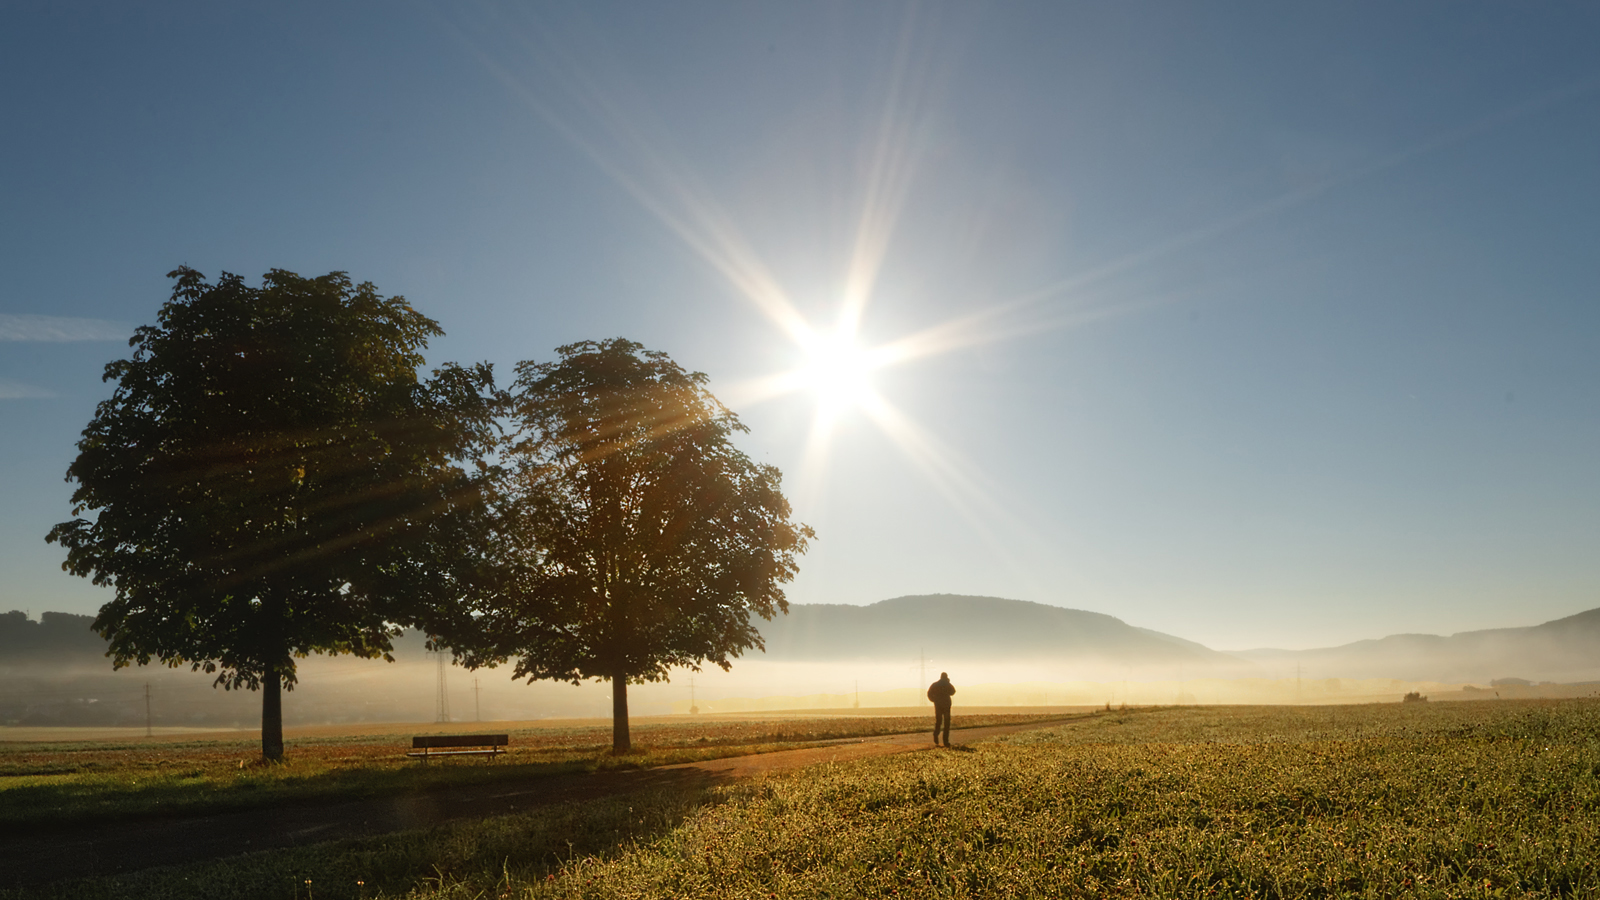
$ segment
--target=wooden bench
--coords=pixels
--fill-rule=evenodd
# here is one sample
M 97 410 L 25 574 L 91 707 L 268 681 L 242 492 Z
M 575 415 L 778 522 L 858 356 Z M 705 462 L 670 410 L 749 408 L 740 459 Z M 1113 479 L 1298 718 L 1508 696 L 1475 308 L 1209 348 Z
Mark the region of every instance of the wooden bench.
M 439 735 L 419 736 L 413 737 L 413 749 L 407 756 L 424 760 L 435 757 L 461 755 L 479 755 L 496 756 L 506 752 L 505 748 L 509 742 L 509 736 L 505 734 L 488 734 L 484 735 Z

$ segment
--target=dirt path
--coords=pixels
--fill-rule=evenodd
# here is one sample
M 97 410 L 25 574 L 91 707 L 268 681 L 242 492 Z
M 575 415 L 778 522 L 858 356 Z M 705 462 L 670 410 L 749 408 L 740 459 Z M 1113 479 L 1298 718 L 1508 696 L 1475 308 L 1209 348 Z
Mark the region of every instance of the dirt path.
M 916 751 L 935 749 L 929 731 L 907 734 L 872 737 L 830 743 L 822 746 L 764 754 L 733 757 L 660 767 L 651 771 L 698 770 L 712 777 L 744 777 L 819 764 Z M 952 737 L 957 747 L 977 741 L 1024 731 L 1057 725 L 1070 719 L 1057 720 L 953 730 Z
M 369 836 L 427 827 L 454 820 L 488 816 L 663 787 L 686 788 L 831 762 L 935 749 L 927 732 L 836 741 L 821 746 L 659 767 L 645 770 L 573 775 L 450 789 L 387 799 L 260 809 L 181 819 L 138 819 L 26 837 L 9 836 L 0 846 L 0 866 L 5 882 L 19 886 L 41 884 L 71 877 L 111 874 L 224 857 L 263 850 Z M 1061 720 L 965 729 L 952 732 L 958 746 L 998 736 L 1060 724 Z

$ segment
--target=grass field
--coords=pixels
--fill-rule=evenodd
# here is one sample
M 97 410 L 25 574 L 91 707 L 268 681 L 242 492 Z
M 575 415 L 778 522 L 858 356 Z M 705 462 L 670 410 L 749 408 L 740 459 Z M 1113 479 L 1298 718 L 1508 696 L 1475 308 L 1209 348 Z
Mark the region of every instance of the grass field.
M 804 770 L 710 789 L 637 795 L 390 836 L 57 886 L 40 896 L 155 898 L 177 896 L 496 898 L 618 897 L 807 898 L 1000 897 L 1597 897 L 1600 887 L 1600 702 L 1579 700 L 1317 707 L 1157 709 L 1114 713 L 968 748 L 917 753 Z
M 621 756 L 610 754 L 611 729 L 607 726 L 512 728 L 509 752 L 491 762 L 475 757 L 422 764 L 406 757 L 411 733 L 427 733 L 429 725 L 369 734 L 333 734 L 289 740 L 283 765 L 259 766 L 259 742 L 235 740 L 0 743 L 0 832 L 152 814 L 201 813 L 302 801 L 390 796 L 450 785 L 475 784 L 605 769 L 635 768 L 786 749 L 810 742 L 897 733 L 923 728 L 925 719 L 892 716 L 733 721 L 687 721 L 639 725 L 633 729 L 635 752 Z M 1037 719 L 1043 716 L 991 714 L 957 717 L 964 727 Z M 506 732 L 490 723 L 478 731 Z

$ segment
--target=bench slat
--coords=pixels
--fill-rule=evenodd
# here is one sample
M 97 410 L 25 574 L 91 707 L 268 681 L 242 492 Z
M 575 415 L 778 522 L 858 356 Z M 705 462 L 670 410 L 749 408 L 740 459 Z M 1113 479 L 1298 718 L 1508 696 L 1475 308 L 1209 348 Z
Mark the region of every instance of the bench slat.
M 496 735 L 439 735 L 417 736 L 413 738 L 413 749 L 421 749 L 463 747 L 504 746 L 509 743 L 509 736 L 505 734 Z

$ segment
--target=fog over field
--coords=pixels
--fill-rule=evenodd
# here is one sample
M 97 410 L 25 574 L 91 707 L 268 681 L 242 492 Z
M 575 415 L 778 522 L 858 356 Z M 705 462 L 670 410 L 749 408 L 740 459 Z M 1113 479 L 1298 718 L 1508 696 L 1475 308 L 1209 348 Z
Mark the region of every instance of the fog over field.
M 868 606 L 794 605 L 788 615 L 762 624 L 767 648 L 735 660 L 731 670 L 675 671 L 670 681 L 629 688 L 634 715 L 741 713 L 790 709 L 921 708 L 925 686 L 947 671 L 960 691 L 955 702 L 964 706 L 1392 702 L 1411 690 L 1440 699 L 1587 695 L 1600 689 L 1600 608 L 1538 626 L 1451 635 L 1399 635 L 1323 649 L 1220 651 L 1097 613 L 992 597 L 933 595 L 896 598 Z M 256 727 L 261 699 L 252 692 L 213 689 L 208 675 L 156 666 L 112 670 L 88 617 L 47 612 L 37 624 L 14 612 L 0 617 L 0 724 L 124 724 L 189 725 Z M 284 699 L 288 724 L 358 721 L 416 722 L 608 717 L 611 711 L 608 685 L 515 681 L 509 665 L 471 672 L 427 651 L 420 633 L 398 639 L 394 662 L 315 656 L 299 661 L 299 686 Z

